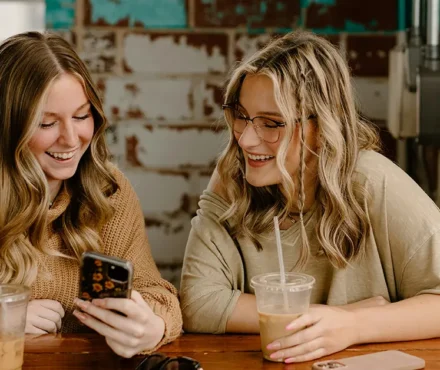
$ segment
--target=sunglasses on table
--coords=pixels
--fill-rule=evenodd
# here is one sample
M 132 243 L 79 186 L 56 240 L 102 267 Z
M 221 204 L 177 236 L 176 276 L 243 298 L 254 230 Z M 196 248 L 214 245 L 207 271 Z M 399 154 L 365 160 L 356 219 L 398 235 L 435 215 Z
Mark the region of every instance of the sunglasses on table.
M 199 362 L 191 358 L 183 356 L 175 357 L 170 357 L 160 353 L 156 353 L 146 357 L 136 368 L 136 370 L 203 370 Z

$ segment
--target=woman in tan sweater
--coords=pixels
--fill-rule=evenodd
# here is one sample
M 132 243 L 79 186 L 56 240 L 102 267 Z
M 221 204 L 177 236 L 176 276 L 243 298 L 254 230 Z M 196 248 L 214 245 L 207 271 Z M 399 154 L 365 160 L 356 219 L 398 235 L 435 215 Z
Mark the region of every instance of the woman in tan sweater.
M 258 332 L 258 315 L 255 296 L 249 281 L 257 274 L 279 271 L 273 223 L 274 215 L 280 218 L 285 268 L 289 271 L 303 271 L 316 279 L 311 298 L 312 308 L 293 323 L 291 328 L 298 333 L 280 338 L 268 345 L 273 360 L 291 362 L 310 360 L 336 352 L 356 343 L 411 340 L 440 336 L 440 214 L 434 203 L 412 179 L 394 164 L 376 151 L 376 133 L 359 116 L 356 109 L 347 65 L 332 44 L 310 33 L 297 31 L 274 41 L 238 66 L 233 72 L 226 88 L 224 111 L 229 134 L 228 146 L 220 156 L 216 172 L 201 198 L 197 215 L 193 220 L 184 261 L 181 288 L 181 300 L 185 330 L 197 332 Z
M 180 335 L 182 322 L 176 289 L 162 278 L 152 258 L 145 232 L 143 213 L 134 191 L 124 175 L 109 162 L 105 136 L 107 124 L 97 91 L 85 66 L 69 44 L 59 36 L 34 32 L 13 36 L 0 45 L 0 282 L 25 284 L 31 287 L 32 295 L 28 308 L 26 333 L 77 332 L 91 328 L 104 336 L 109 346 L 119 355 L 129 357 L 141 352 L 150 352 Z M 106 299 L 90 303 L 77 299 L 79 286 L 79 260 L 84 251 L 95 251 L 132 261 L 134 265 L 133 291 L 131 299 Z M 125 316 L 117 314 L 111 310 L 121 311 Z

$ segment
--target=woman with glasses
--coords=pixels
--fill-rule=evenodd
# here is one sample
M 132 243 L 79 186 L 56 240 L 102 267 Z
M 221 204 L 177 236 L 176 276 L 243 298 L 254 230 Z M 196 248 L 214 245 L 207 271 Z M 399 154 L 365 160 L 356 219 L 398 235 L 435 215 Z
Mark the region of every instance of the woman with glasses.
M 412 340 L 440 336 L 440 212 L 428 196 L 398 167 L 379 153 L 376 132 L 358 115 L 347 65 L 334 46 L 324 39 L 307 32 L 294 32 L 274 41 L 235 68 L 228 82 L 225 95 L 224 115 L 229 132 L 229 143 L 221 155 L 208 188 L 201 197 L 197 214 L 193 220 L 182 271 L 181 298 L 185 329 L 189 331 L 215 333 L 236 332 L 255 333 L 259 332 L 256 302 L 249 281 L 258 274 L 279 271 L 273 217 L 279 218 L 286 271 L 301 271 L 316 278 L 311 298 L 312 305 L 309 311 L 296 321 L 297 332 L 270 343 L 271 358 L 278 361 L 293 362 L 312 360 L 341 350 L 356 343 Z
M 144 217 L 137 197 L 127 178 L 110 161 L 104 133 L 108 125 L 97 90 L 86 67 L 72 47 L 59 36 L 32 32 L 13 36 L 0 44 L 0 283 L 22 284 L 31 287 L 31 299 L 28 305 L 25 332 L 33 334 L 85 332 L 93 330 L 102 335 L 115 353 L 125 357 L 130 357 L 141 352 L 150 352 L 180 336 L 182 321 L 176 289 L 161 277 L 152 257 L 145 231 Z M 134 267 L 133 289 L 131 298 L 107 298 L 90 301 L 78 299 L 81 255 L 87 251 L 94 251 L 131 261 Z M 105 271 L 93 274 L 93 289 L 97 293 L 103 289 Z M 113 282 L 108 280 L 104 288 L 112 289 Z

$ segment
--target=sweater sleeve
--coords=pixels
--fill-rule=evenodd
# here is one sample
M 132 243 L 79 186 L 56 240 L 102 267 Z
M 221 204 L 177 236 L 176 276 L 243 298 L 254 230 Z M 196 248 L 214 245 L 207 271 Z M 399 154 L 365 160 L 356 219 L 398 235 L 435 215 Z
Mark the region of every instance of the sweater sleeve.
M 219 217 L 226 208 L 225 202 L 217 195 L 205 191 L 199 204 L 200 208 L 192 221 L 192 225 L 185 253 L 182 273 L 181 288 L 181 301 L 185 330 L 191 332 L 211 333 L 218 334 L 225 332 L 227 322 L 234 308 L 241 293 L 244 289 L 244 276 L 242 259 L 233 240 L 227 231 L 219 222 Z
M 158 346 L 143 353 L 153 352 L 161 346 L 175 339 L 181 334 L 182 326 L 182 318 L 176 288 L 169 282 L 162 278 L 153 259 L 145 230 L 144 216 L 137 195 L 129 182 L 118 170 L 115 176 L 120 188 L 113 198 L 113 205 L 115 209 L 115 213 L 109 225 L 105 227 L 107 235 L 104 241 L 107 254 L 118 256 L 132 262 L 134 267 L 133 289 L 138 291 L 149 305 L 155 314 L 164 319 L 165 327 L 164 335 Z

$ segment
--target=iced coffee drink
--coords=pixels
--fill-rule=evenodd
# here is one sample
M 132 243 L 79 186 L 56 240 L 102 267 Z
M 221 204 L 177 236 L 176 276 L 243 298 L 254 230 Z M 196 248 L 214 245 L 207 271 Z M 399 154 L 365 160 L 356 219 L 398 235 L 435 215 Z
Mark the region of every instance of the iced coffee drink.
M 270 354 L 274 352 L 267 349 L 267 345 L 278 339 L 294 333 L 294 331 L 287 331 L 286 326 L 307 311 L 309 307 L 311 291 L 315 280 L 313 277 L 304 274 L 294 273 L 287 273 L 285 283 L 281 283 L 279 274 L 275 273 L 257 275 L 251 279 L 251 285 L 255 290 L 259 317 L 261 344 L 264 358 L 271 361 L 276 361 L 270 358 Z
M 0 369 L 5 370 L 20 370 L 22 369 L 24 349 L 24 336 L 19 337 L 13 336 L 0 336 Z
M 21 370 L 23 365 L 24 345 L 24 337 L 27 309 L 27 305 L 29 297 L 29 288 L 19 285 L 0 285 L 0 370 Z

